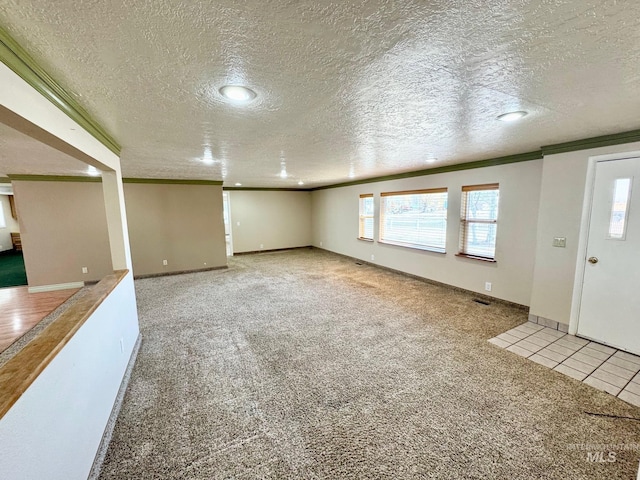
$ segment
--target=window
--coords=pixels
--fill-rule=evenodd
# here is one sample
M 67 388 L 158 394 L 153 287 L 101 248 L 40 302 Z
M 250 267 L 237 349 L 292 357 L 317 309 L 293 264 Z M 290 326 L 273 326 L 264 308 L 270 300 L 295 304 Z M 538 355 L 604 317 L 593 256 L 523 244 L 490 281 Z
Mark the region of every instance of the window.
M 628 218 L 627 212 L 631 190 L 632 178 L 619 178 L 615 180 L 610 219 L 609 226 L 608 239 L 624 240 L 626 235 L 626 226 Z
M 381 195 L 380 242 L 445 253 L 447 208 L 447 188 L 438 189 L 383 193 Z
M 374 201 L 373 194 L 362 194 L 359 198 L 359 238 L 361 239 L 373 241 L 374 231 L 373 233 L 374 221 Z
M 499 184 L 488 184 L 484 185 L 466 186 L 462 188 L 461 222 L 460 233 L 460 254 L 481 259 L 493 261 L 495 257 L 495 253 L 499 196 Z

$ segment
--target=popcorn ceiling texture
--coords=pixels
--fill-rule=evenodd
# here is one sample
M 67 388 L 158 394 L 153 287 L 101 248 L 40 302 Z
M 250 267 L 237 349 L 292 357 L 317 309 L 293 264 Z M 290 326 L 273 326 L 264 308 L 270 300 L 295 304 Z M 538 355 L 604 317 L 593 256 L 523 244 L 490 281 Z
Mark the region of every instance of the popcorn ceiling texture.
M 615 463 L 586 462 L 586 451 L 571 448 L 576 444 L 638 445 L 640 423 L 629 419 L 589 415 L 585 412 L 638 418 L 640 410 L 616 398 L 489 344 L 486 340 L 527 320 L 525 311 L 500 304 L 480 305 L 467 293 L 427 283 L 318 250 L 304 249 L 231 258 L 228 270 L 135 281 L 143 341 L 101 473 L 101 479 L 340 479 L 345 478 L 388 479 L 623 479 L 636 478 L 638 451 L 616 449 Z
M 427 157 L 438 157 L 438 166 L 531 151 L 544 145 L 639 128 L 640 94 L 640 2 L 612 0 L 494 0 L 402 1 L 394 0 L 320 1 L 245 0 L 190 1 L 148 0 L 128 1 L 62 0 L 39 2 L 30 0 L 1 0 L 0 22 L 54 78 L 69 90 L 122 146 L 123 175 L 131 177 L 226 179 L 228 186 L 240 181 L 246 186 L 295 186 L 300 178 L 310 186 L 345 181 L 352 167 L 357 178 L 425 168 Z M 256 102 L 244 108 L 234 108 L 221 101 L 216 89 L 228 83 L 248 84 L 260 94 Z M 494 120 L 497 114 L 521 109 L 531 112 L 524 121 L 509 126 Z M 206 145 L 210 146 L 217 164 L 208 167 L 200 162 Z M 278 178 L 282 159 L 287 163 L 288 179 Z

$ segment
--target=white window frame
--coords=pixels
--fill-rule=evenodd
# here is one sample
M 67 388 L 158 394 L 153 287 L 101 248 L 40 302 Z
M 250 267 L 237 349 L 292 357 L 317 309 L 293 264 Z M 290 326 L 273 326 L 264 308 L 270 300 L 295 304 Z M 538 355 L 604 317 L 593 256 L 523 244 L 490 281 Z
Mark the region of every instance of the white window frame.
M 7 227 L 6 220 L 4 212 L 3 203 L 0 203 L 0 229 L 3 229 Z
M 462 187 L 460 228 L 459 249 L 458 256 L 492 262 L 496 262 L 497 232 L 497 228 L 499 212 L 499 183 L 487 184 L 464 186 Z M 468 206 L 468 193 L 479 191 L 497 191 L 498 194 L 495 218 L 484 219 L 482 218 L 471 218 Z M 496 224 L 496 233 L 493 239 L 493 256 L 480 255 L 472 252 L 468 245 L 467 240 L 470 236 L 470 230 L 471 226 L 477 224 Z
M 382 243 L 438 253 L 446 253 L 447 214 L 448 196 L 448 188 L 436 188 L 434 189 L 411 190 L 407 191 L 389 192 L 381 193 L 379 242 Z M 390 199 L 396 197 L 419 195 L 440 195 L 445 193 L 445 201 L 444 199 L 445 209 L 444 216 L 435 218 L 442 222 L 442 226 L 441 233 L 443 237 L 442 243 L 434 244 L 431 237 L 424 242 L 411 242 L 400 241 L 393 239 L 391 234 L 387 235 L 386 231 L 387 227 L 386 223 L 387 209 L 386 202 Z M 419 224 L 419 219 L 416 223 Z
M 371 233 L 371 237 L 365 236 L 365 224 L 366 220 L 370 218 L 373 225 L 374 225 L 374 213 L 375 205 L 370 215 L 365 212 L 365 200 L 370 198 L 372 203 L 374 202 L 374 194 L 370 194 L 359 194 L 359 230 L 358 239 L 366 241 L 374 241 L 374 232 Z

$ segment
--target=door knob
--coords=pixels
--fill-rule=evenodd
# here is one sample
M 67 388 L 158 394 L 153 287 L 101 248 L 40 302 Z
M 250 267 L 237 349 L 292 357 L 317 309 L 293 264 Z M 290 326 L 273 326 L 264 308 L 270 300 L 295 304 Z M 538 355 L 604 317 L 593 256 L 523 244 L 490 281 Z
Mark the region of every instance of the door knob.
M 599 259 L 597 257 L 591 256 L 593 257 L 589 257 L 588 260 L 591 264 L 595 264 L 598 263 Z

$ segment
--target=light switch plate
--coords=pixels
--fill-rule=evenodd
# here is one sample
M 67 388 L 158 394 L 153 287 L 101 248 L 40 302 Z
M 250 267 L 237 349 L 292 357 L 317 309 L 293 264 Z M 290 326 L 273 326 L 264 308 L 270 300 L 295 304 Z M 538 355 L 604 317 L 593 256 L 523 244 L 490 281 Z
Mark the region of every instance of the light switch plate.
M 558 247 L 565 248 L 566 246 L 566 237 L 554 237 L 553 241 L 553 245 L 554 247 Z

